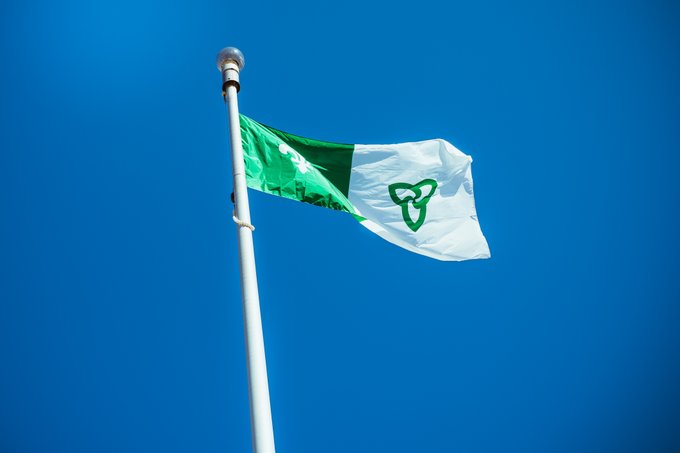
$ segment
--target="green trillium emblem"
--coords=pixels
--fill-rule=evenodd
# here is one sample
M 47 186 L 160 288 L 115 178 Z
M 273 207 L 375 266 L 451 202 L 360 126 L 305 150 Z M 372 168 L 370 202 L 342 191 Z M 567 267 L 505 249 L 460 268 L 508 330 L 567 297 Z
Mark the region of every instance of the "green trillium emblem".
M 397 182 L 388 186 L 390 196 L 393 202 L 401 207 L 403 219 L 407 226 L 415 233 L 423 224 L 426 216 L 426 206 L 438 185 L 436 181 L 432 179 L 425 179 L 415 184 Z M 416 220 L 413 219 L 412 214 L 417 216 Z

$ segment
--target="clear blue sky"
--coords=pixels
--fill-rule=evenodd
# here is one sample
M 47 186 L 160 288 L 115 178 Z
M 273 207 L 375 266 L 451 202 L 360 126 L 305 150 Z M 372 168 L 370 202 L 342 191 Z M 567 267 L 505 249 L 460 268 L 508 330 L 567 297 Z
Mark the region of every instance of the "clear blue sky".
M 680 68 L 679 9 L 671 2 L 433 2 L 158 2 L 117 0 L 101 2 L 4 2 L 0 8 L 0 207 L 0 450 L 4 452 L 248 452 L 250 435 L 235 231 L 229 200 L 231 184 L 225 117 L 214 56 L 225 45 L 240 46 L 246 57 L 240 100 L 241 112 L 277 128 L 318 139 L 350 143 L 391 143 L 442 137 L 472 156 L 478 213 L 494 257 L 485 261 L 445 263 L 408 253 L 371 234 L 347 215 L 256 193 L 251 198 L 275 432 L 279 452 L 660 452 L 680 450 L 680 217 Z

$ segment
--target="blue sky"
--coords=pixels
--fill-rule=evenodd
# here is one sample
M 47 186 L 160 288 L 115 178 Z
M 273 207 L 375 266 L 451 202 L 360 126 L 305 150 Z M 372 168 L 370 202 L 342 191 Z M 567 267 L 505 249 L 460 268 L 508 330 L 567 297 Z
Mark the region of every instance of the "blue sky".
M 239 46 L 246 58 L 240 101 L 242 112 L 266 124 L 316 139 L 349 143 L 392 143 L 442 137 L 472 156 L 478 214 L 494 257 L 484 261 L 445 263 L 408 253 L 372 235 L 347 215 L 251 192 L 251 202 L 275 431 L 278 452 L 594 452 L 677 451 L 680 447 L 680 355 L 679 192 L 680 108 L 678 10 L 671 2 L 335 2 L 116 2 L 3 3 L 0 7 L 1 102 L 0 114 L 0 450 L 8 452 L 250 451 L 250 435 L 236 240 L 229 199 L 231 183 L 226 124 L 214 54 L 225 45 Z

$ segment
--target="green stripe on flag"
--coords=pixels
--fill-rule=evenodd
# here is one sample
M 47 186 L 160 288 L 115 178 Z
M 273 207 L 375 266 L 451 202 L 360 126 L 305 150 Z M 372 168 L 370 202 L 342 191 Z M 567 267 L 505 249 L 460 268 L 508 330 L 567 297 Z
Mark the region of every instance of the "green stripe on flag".
M 347 198 L 354 145 L 330 143 L 298 136 L 269 127 L 240 114 L 240 124 L 246 171 L 247 184 L 251 188 L 275 195 L 355 214 L 355 209 Z

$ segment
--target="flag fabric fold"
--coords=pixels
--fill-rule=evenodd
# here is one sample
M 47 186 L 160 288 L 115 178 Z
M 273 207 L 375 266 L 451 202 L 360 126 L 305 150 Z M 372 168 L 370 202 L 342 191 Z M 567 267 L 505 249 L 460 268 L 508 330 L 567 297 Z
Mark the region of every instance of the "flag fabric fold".
M 475 206 L 471 168 L 472 159 L 445 140 L 438 139 L 407 143 L 379 145 L 339 144 L 306 138 L 268 127 L 241 114 L 240 123 L 248 187 L 267 193 L 349 213 L 355 216 L 361 224 L 384 239 L 408 250 L 440 260 L 457 261 L 490 257 L 489 247 L 479 225 Z

